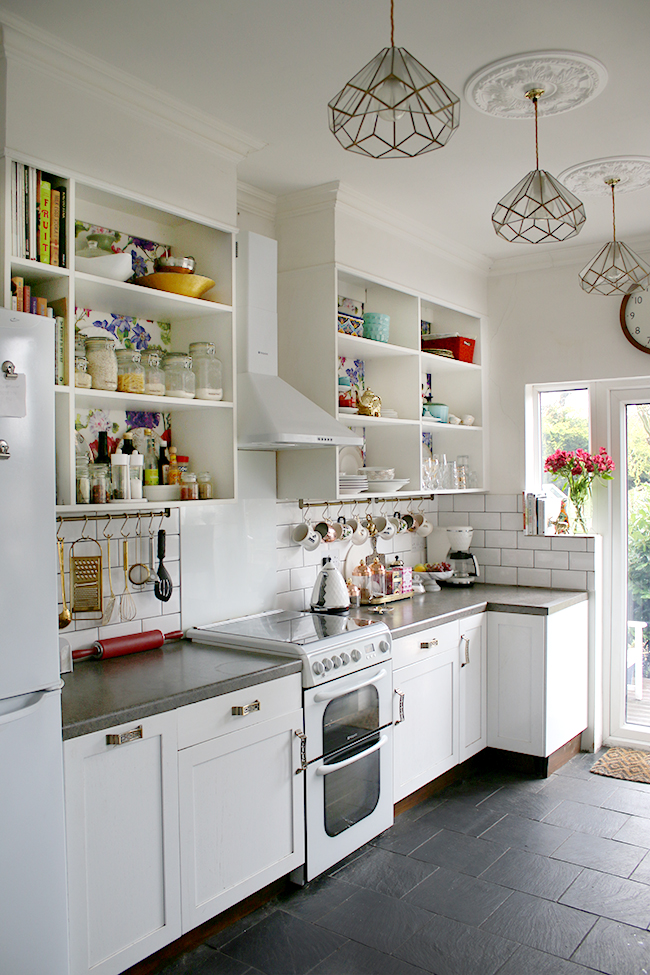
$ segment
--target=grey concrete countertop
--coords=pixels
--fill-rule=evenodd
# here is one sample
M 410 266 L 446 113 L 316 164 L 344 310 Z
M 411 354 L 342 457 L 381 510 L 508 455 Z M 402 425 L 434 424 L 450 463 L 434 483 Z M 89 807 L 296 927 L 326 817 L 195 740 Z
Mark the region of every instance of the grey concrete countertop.
M 167 643 L 163 648 L 105 660 L 85 660 L 76 664 L 73 673 L 63 675 L 62 708 L 63 740 L 97 731 L 264 682 L 300 672 L 302 663 L 295 659 L 256 652 L 221 649 L 184 640 Z
M 351 616 L 368 619 L 380 619 L 386 623 L 395 637 L 405 636 L 434 625 L 466 617 L 486 610 L 535 615 L 549 615 L 588 598 L 587 592 L 529 587 L 492 585 L 476 583 L 466 587 L 443 587 L 436 593 L 415 594 L 412 598 L 387 604 L 385 613 L 377 614 L 366 606 L 352 610 Z

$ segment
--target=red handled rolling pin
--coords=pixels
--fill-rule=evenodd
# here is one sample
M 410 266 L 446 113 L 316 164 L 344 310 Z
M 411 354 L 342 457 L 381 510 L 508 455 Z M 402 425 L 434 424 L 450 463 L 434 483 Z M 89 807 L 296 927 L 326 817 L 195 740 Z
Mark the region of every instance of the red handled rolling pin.
M 106 659 L 161 647 L 165 641 L 183 639 L 183 631 L 173 631 L 164 635 L 160 630 L 153 630 L 127 635 L 104 639 L 95 642 L 91 648 L 74 650 L 72 653 L 73 661 L 90 657 L 97 659 Z

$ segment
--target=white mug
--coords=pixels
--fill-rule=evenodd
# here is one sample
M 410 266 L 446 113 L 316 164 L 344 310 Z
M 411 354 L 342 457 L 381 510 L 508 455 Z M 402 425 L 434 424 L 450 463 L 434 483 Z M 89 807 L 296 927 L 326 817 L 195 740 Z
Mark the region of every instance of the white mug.
M 350 540 L 353 544 L 360 545 L 367 541 L 369 534 L 368 530 L 361 522 L 356 519 L 349 519 L 348 523 L 352 528 L 352 534 Z
M 395 525 L 397 535 L 398 534 L 403 534 L 408 530 L 408 526 L 405 520 L 400 516 L 399 512 L 395 512 L 394 516 L 388 520 Z
M 423 537 L 427 536 L 433 531 L 433 526 L 424 515 L 422 519 L 416 530 L 417 534 Z
M 353 533 L 353 529 L 343 515 L 338 518 L 337 524 L 334 526 L 337 533 L 337 537 L 341 540 L 346 540 L 350 539 Z
M 386 522 L 381 529 L 377 523 L 378 534 L 382 539 L 387 540 L 391 539 L 397 532 L 397 526 L 393 523 L 396 519 L 377 519 L 376 523 L 379 521 Z
M 304 522 L 294 528 L 291 534 L 291 538 L 293 542 L 302 546 L 307 551 L 313 551 L 317 549 L 321 542 L 321 536 L 310 523 Z

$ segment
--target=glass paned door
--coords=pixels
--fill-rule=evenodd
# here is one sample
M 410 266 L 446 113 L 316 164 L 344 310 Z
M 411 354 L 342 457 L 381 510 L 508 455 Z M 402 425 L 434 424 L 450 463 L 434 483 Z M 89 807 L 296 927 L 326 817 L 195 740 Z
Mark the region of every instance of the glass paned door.
M 626 563 L 626 587 L 627 629 L 625 641 L 626 651 L 623 663 L 625 674 L 625 724 L 650 733 L 650 402 L 625 404 L 625 476 L 624 519 L 627 554 Z

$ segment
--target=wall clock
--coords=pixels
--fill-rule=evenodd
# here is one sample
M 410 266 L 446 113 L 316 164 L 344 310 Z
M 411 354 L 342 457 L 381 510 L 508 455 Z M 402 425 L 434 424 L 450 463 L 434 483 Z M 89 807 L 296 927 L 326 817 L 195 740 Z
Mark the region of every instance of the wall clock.
M 633 346 L 641 351 L 650 354 L 650 293 L 643 291 L 626 295 L 623 299 L 620 310 L 620 322 L 624 335 Z

